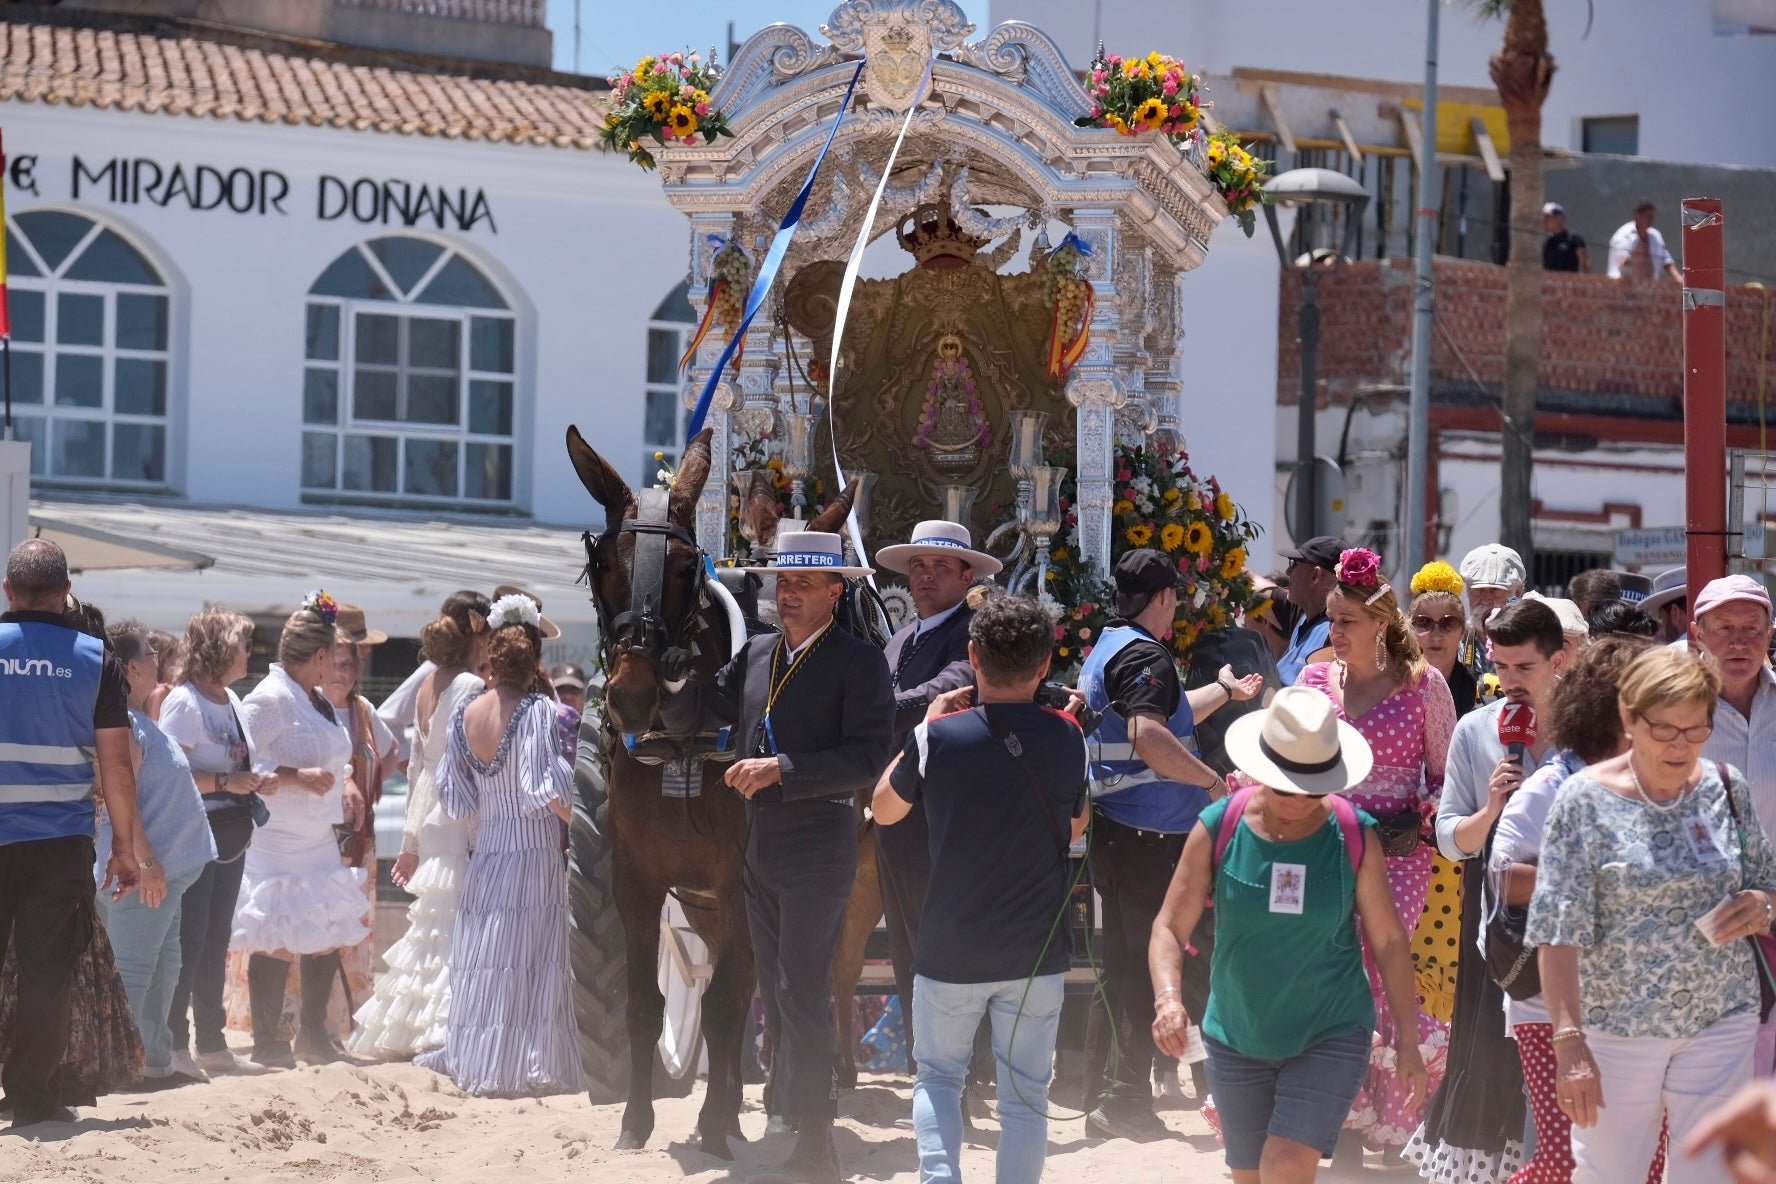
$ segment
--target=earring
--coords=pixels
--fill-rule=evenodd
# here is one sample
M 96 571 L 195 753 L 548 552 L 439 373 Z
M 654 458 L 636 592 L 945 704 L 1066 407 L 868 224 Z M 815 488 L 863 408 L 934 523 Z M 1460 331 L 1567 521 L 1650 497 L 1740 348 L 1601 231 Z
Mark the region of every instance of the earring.
M 1387 666 L 1385 643 L 1385 629 L 1376 633 L 1375 652 L 1375 667 L 1378 672 L 1386 670 Z

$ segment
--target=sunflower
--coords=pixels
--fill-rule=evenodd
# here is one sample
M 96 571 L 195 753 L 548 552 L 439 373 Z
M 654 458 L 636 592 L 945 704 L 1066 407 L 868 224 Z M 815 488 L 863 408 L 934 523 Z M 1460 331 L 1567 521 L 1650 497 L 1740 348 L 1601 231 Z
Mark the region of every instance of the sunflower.
M 1137 80 L 1146 76 L 1148 72 L 1148 67 L 1146 63 L 1137 59 L 1130 59 L 1125 61 L 1123 71 L 1125 78 L 1132 80 Z
M 1166 121 L 1168 113 L 1165 103 L 1156 97 L 1147 100 L 1134 111 L 1134 122 L 1148 125 L 1149 128 L 1156 128 Z
M 1213 547 L 1213 535 L 1208 525 L 1200 520 L 1190 524 L 1187 530 L 1185 544 L 1186 549 L 1199 555 L 1208 555 Z
M 675 135 L 683 136 L 695 133 L 698 127 L 698 121 L 694 111 L 689 107 L 681 104 L 672 107 L 670 113 L 668 122 Z
M 1211 167 L 1220 165 L 1226 156 L 1226 148 L 1220 141 L 1211 141 L 1207 150 L 1207 158 Z
M 1219 603 L 1209 606 L 1208 614 L 1211 624 L 1216 628 L 1223 628 L 1228 622 L 1227 612 Z
M 1134 508 L 1132 501 L 1125 499 L 1119 499 L 1113 504 L 1112 511 L 1114 516 L 1120 516 L 1132 512 Z
M 1247 558 L 1247 554 L 1244 548 L 1237 547 L 1227 553 L 1223 560 L 1221 567 L 1222 578 L 1231 580 L 1236 577 L 1243 571 Z
M 1175 487 L 1171 487 L 1166 489 L 1162 495 L 1161 499 L 1164 504 L 1168 506 L 1174 506 L 1181 501 L 1183 496 L 1181 491 Z
M 1137 524 L 1125 530 L 1125 537 L 1130 544 L 1136 547 L 1145 547 L 1151 540 L 1153 531 L 1151 526 L 1144 524 Z
M 1168 552 L 1175 552 L 1183 542 L 1186 533 L 1184 527 L 1177 523 L 1166 523 L 1159 532 L 1163 548 Z
M 652 118 L 660 122 L 666 121 L 672 108 L 672 96 L 666 92 L 658 91 L 647 95 L 643 101 L 644 106 Z
M 1222 492 L 1217 495 L 1215 502 L 1215 514 L 1224 521 L 1231 521 L 1235 515 L 1236 506 L 1229 494 Z

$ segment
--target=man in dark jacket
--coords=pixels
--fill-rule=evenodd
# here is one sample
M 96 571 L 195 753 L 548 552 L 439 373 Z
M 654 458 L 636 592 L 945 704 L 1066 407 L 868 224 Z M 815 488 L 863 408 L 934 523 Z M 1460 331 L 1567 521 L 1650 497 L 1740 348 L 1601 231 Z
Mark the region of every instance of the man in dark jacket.
M 906 576 L 918 617 L 891 638 L 885 656 L 894 679 L 894 747 L 898 749 L 938 696 L 974 683 L 969 660 L 969 631 L 974 612 L 965 601 L 974 579 L 993 576 L 1003 565 L 991 556 L 973 549 L 968 527 L 944 520 L 919 522 L 909 542 L 886 547 L 876 554 L 880 567 Z M 876 826 L 874 830 L 886 926 L 897 989 L 903 1007 L 909 1058 L 917 1056 L 913 1035 L 913 959 L 931 866 L 930 835 L 923 804 L 915 801 L 907 815 L 892 827 Z
M 773 570 L 782 633 L 753 637 L 713 681 L 671 695 L 662 708 L 667 729 L 685 734 L 732 725 L 739 753 L 724 780 L 750 802 L 744 883 L 760 989 L 776 1044 L 776 1101 L 799 1132 L 795 1150 L 771 1179 L 808 1184 L 835 1184 L 842 1177 L 831 1133 L 837 1105 L 832 1080 L 835 1045 L 830 972 L 857 866 L 856 793 L 872 785 L 891 755 L 892 700 L 888 669 L 880 650 L 835 626 L 834 611 L 848 575 L 866 574 L 869 569 L 844 567 L 839 536 L 821 532 L 793 532 L 781 536 Z

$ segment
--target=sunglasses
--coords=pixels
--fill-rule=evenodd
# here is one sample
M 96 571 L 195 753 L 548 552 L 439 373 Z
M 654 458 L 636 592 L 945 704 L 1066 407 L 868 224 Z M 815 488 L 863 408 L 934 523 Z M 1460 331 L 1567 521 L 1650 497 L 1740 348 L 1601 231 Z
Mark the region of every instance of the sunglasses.
M 1464 621 L 1458 616 L 1445 616 L 1433 618 L 1425 615 L 1414 615 L 1409 622 L 1416 633 L 1428 633 L 1455 634 L 1461 632 L 1464 627 Z

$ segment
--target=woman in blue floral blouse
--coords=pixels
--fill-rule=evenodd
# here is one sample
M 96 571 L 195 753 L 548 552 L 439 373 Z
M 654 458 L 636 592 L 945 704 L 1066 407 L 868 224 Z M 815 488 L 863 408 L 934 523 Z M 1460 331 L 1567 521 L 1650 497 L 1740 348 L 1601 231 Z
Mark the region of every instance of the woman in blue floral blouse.
M 1618 1184 L 1643 1177 L 1666 1117 L 1673 1144 L 1681 1144 L 1701 1118 L 1750 1078 L 1759 1013 L 1758 966 L 1749 936 L 1768 933 L 1776 907 L 1776 852 L 1757 821 L 1741 774 L 1699 757 L 1712 726 L 1720 683 L 1712 668 L 1685 652 L 1660 647 L 1634 660 L 1621 681 L 1619 699 L 1629 750 L 1575 774 L 1563 785 L 1550 813 L 1525 941 L 1538 947 L 1544 993 L 1552 1019 L 1559 1107 L 1573 1120 L 1574 1184 Z M 1679 1159 L 1670 1163 L 1670 1184 L 1724 1184 L 1729 1178 L 1721 1163 Z

